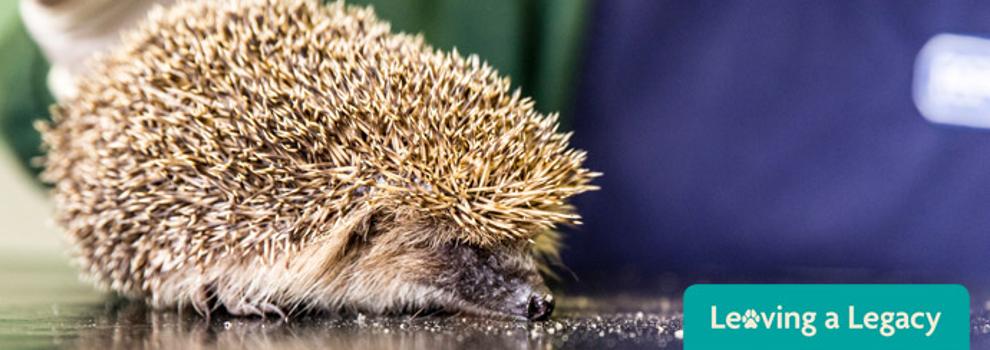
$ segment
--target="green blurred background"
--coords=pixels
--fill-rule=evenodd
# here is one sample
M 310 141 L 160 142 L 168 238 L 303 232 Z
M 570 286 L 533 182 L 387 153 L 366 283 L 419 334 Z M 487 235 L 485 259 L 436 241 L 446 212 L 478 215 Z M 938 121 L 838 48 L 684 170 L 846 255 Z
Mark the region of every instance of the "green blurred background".
M 38 154 L 38 137 L 31 127 L 31 117 L 47 115 L 45 106 L 51 101 L 41 79 L 48 68 L 40 58 L 40 54 L 25 33 L 18 16 L 17 1 L 2 1 L 0 5 L 0 79 L 0 135 L 5 141 L 0 153 L 0 223 L 0 269 L 7 271 L 20 271 L 28 274 L 37 269 L 71 271 L 66 262 L 60 242 L 61 237 L 51 222 L 49 204 L 33 175 L 23 170 L 21 157 Z M 5 292 L 18 287 L 19 283 L 0 283 L 0 301 L 5 296 Z

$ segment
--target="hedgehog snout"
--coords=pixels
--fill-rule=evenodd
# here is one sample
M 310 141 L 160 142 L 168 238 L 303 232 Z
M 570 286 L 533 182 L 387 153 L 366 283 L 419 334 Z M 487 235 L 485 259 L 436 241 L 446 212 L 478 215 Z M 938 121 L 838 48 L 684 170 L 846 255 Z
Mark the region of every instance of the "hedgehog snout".
M 518 318 L 533 321 L 546 321 L 551 315 L 555 306 L 555 298 L 543 282 L 542 279 L 530 281 L 512 286 L 513 291 L 508 299 L 503 301 L 503 312 Z
M 462 310 L 482 314 L 500 315 L 521 320 L 538 321 L 548 319 L 554 308 L 554 299 L 539 273 L 533 258 L 523 250 L 508 248 L 480 248 L 462 244 L 448 246 L 443 254 L 440 277 L 432 283 L 449 292 L 460 305 Z
M 548 319 L 555 307 L 555 303 L 553 295 L 549 293 L 533 293 L 530 297 L 527 307 L 527 319 L 534 321 L 542 321 Z

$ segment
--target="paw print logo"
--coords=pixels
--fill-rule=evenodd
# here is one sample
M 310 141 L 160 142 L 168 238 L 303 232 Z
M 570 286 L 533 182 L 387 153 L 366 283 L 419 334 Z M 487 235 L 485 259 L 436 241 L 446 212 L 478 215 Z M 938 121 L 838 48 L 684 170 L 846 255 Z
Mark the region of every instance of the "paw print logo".
M 741 318 L 744 323 L 744 329 L 754 329 L 758 327 L 757 320 L 757 312 L 753 309 L 748 309 Z

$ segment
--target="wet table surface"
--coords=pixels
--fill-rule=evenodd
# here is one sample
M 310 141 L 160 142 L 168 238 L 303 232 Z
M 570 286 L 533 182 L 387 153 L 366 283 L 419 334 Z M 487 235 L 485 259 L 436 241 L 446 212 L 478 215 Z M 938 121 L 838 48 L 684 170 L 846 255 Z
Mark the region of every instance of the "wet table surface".
M 500 348 L 523 349 L 562 349 L 577 348 L 600 349 L 680 349 L 683 345 L 680 299 L 662 296 L 635 297 L 624 294 L 608 297 L 563 296 L 551 320 L 544 322 L 519 322 L 470 317 L 418 315 L 414 316 L 382 317 L 361 314 L 296 316 L 288 320 L 244 318 L 216 314 L 208 321 L 191 312 L 154 311 L 137 302 L 131 302 L 96 292 L 86 284 L 77 281 L 74 270 L 61 261 L 24 263 L 24 259 L 14 259 L 0 256 L 0 349 L 34 349 L 57 348 L 84 349 L 295 349 L 323 348 L 374 349 L 477 349 Z M 990 348 L 990 311 L 977 302 L 972 315 L 972 349 Z
M 455 316 L 375 317 L 358 314 L 343 316 L 307 316 L 284 321 L 215 316 L 208 322 L 195 315 L 149 311 L 138 303 L 110 302 L 103 304 L 62 305 L 52 310 L 38 310 L 35 314 L 4 321 L 4 331 L 0 336 L 5 348 L 36 347 L 53 347 L 99 349 L 173 348 L 178 349 L 220 348 L 305 349 L 311 348 L 426 349 L 464 348 L 469 349 L 506 348 L 520 349 L 589 348 L 681 348 L 679 315 L 659 312 L 621 312 L 581 310 L 566 310 L 550 321 L 534 323 L 505 321 Z
M 431 349 L 463 348 L 468 349 L 508 348 L 516 349 L 603 348 L 627 349 L 654 348 L 681 349 L 682 343 L 680 301 L 662 296 L 646 297 L 619 296 L 602 298 L 562 297 L 552 319 L 545 322 L 520 322 L 461 316 L 432 316 L 426 315 L 383 317 L 359 314 L 297 316 L 287 320 L 248 318 L 215 315 L 208 321 L 192 312 L 154 311 L 137 302 L 131 302 L 98 293 L 75 278 L 75 271 L 62 262 L 28 263 L 0 257 L 0 349 L 42 348 L 129 349 L 163 348 L 172 349 L 302 349 L 306 348 Z

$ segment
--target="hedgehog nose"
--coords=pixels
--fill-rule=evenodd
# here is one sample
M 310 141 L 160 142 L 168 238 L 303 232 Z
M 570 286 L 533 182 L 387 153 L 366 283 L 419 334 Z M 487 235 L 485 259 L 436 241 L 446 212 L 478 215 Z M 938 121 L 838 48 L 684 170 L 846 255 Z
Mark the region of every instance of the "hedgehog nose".
M 527 309 L 527 315 L 529 320 L 534 321 L 540 321 L 547 320 L 553 311 L 555 304 L 553 294 L 546 293 L 548 294 L 533 294 L 530 298 Z

